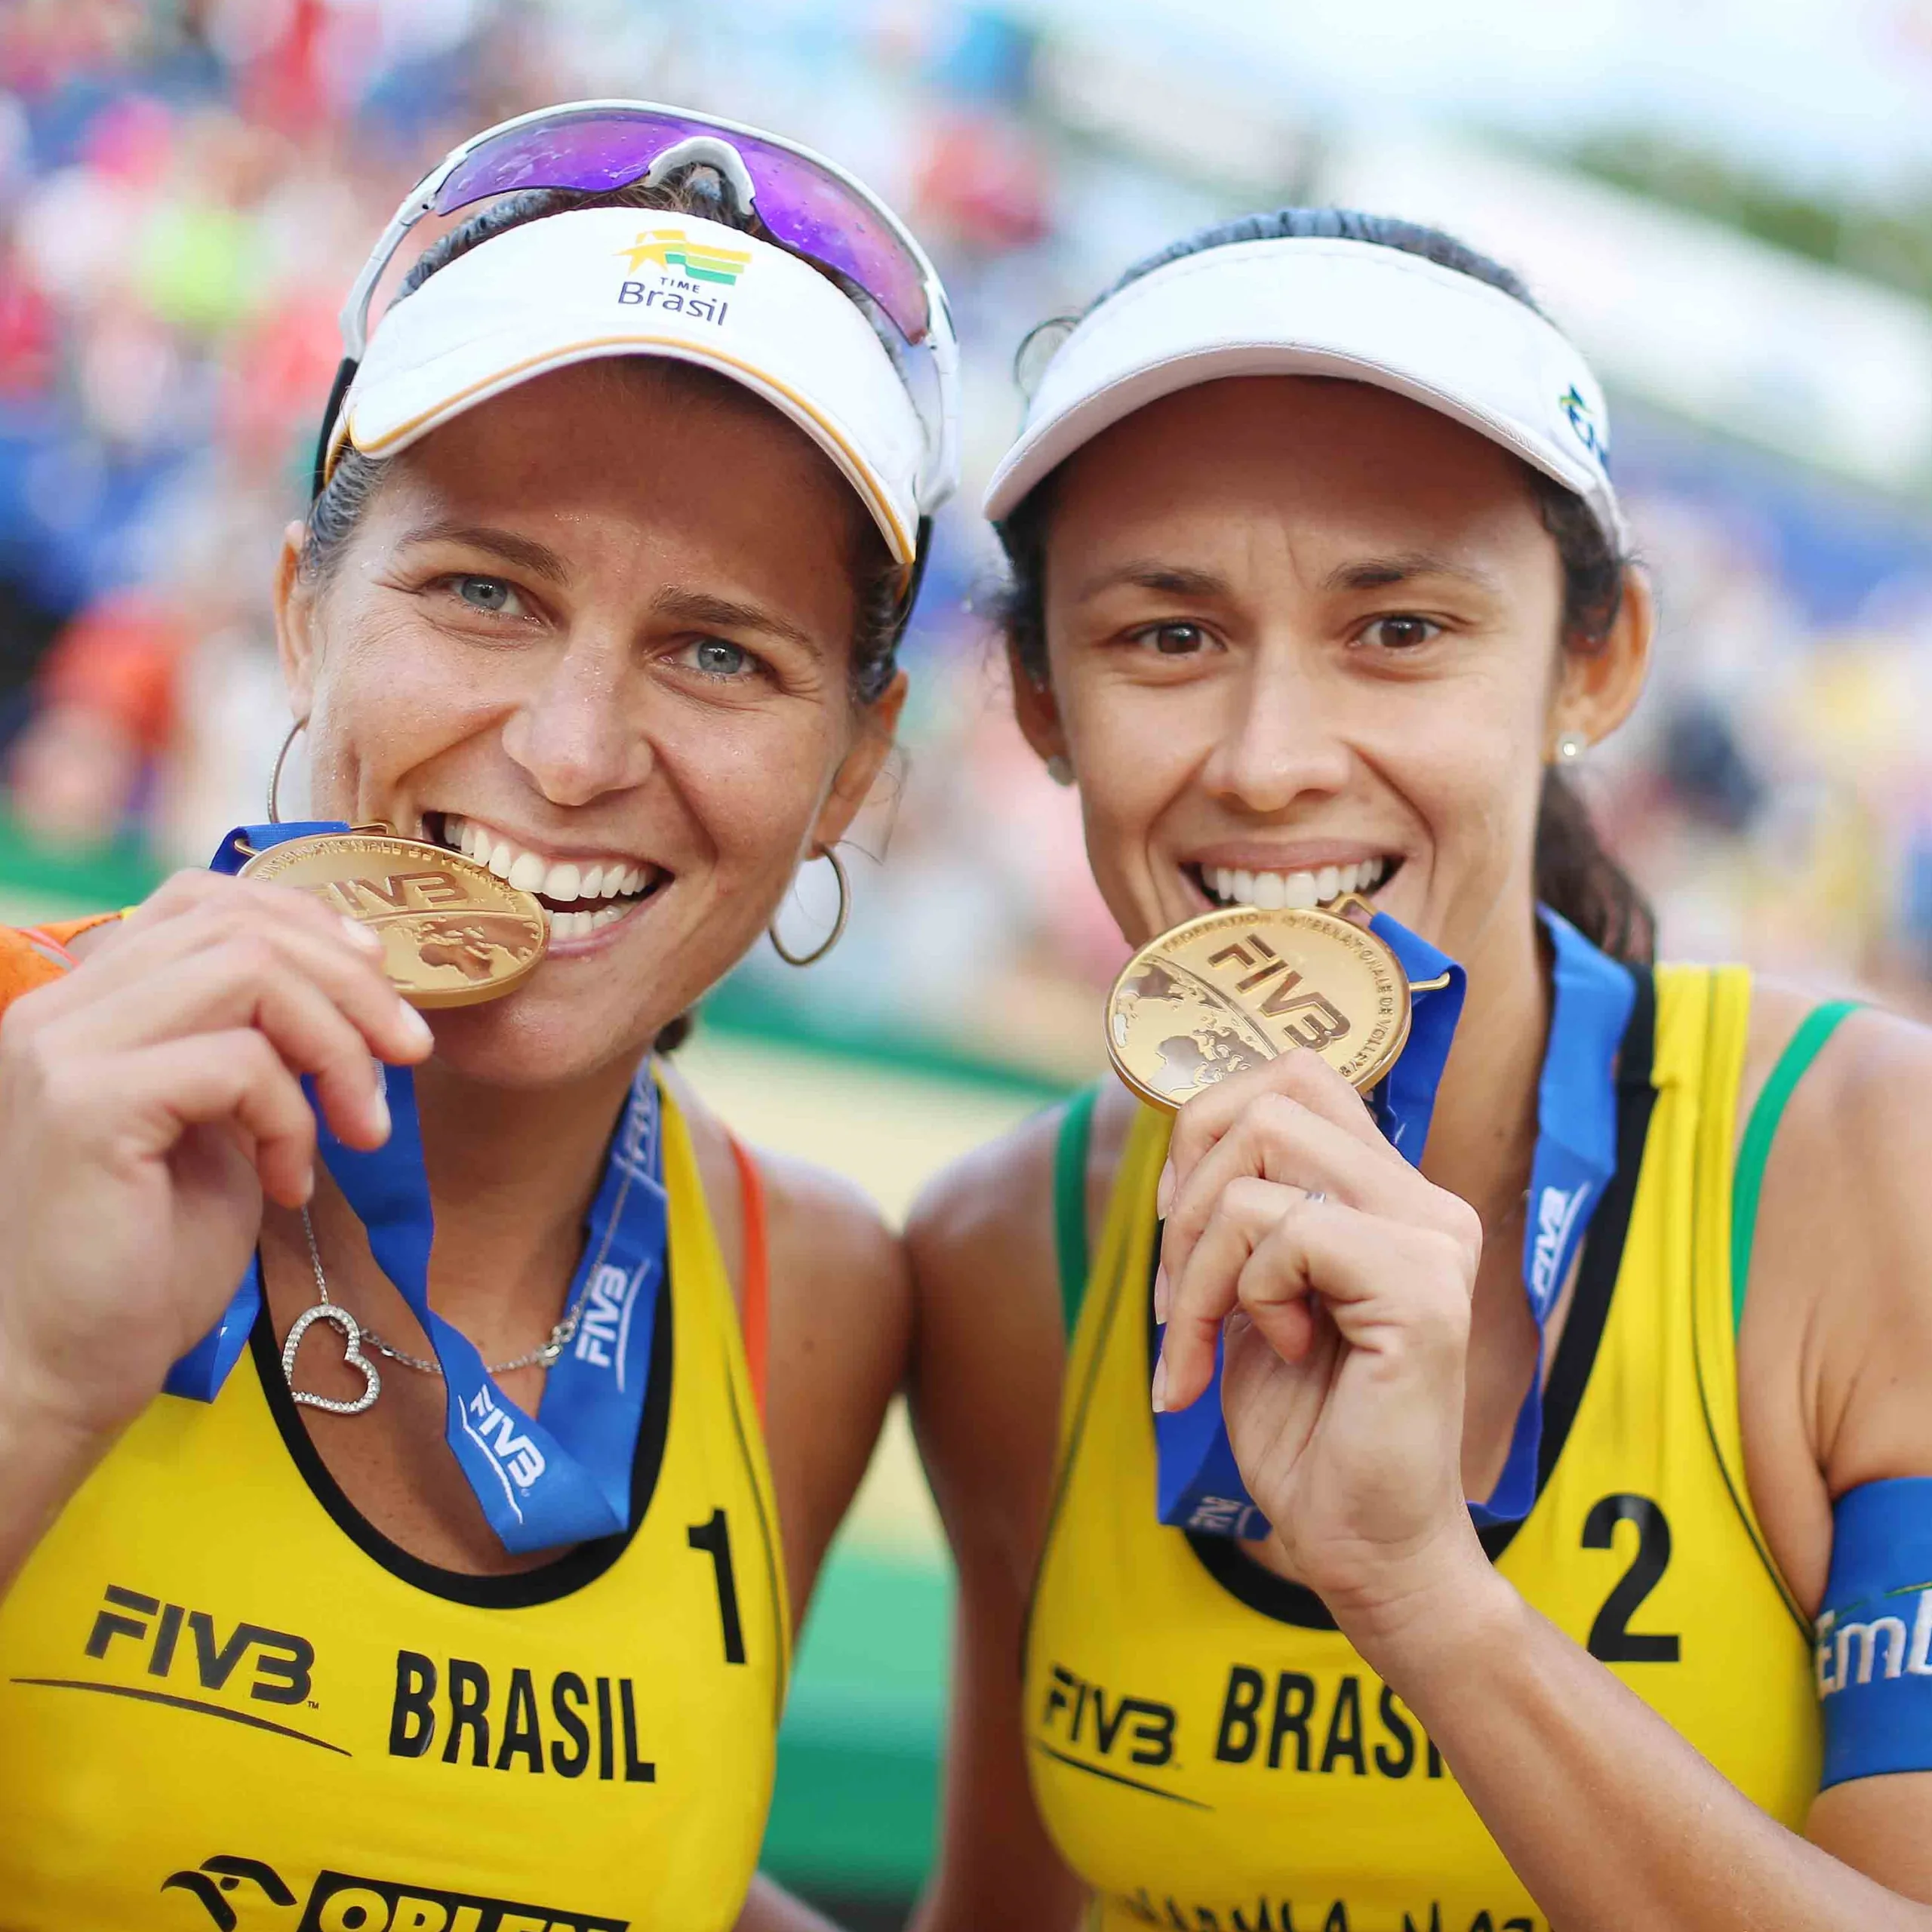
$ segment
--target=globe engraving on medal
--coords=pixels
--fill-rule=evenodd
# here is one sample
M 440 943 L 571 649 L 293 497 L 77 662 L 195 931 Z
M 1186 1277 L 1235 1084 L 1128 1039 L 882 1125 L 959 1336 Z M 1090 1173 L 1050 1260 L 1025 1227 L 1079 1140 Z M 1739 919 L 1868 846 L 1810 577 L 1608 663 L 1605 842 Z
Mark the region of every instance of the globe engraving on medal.
M 438 1008 L 480 1003 L 512 991 L 541 963 L 549 932 L 543 906 L 531 894 L 510 887 L 486 869 L 440 846 L 380 833 L 349 832 L 292 839 L 258 853 L 243 866 L 242 876 L 303 890 L 377 934 L 383 943 L 384 970 L 405 999 L 419 1008 Z
M 1395 955 L 1377 937 L 1334 913 L 1241 907 L 1211 912 L 1174 928 L 1139 949 L 1116 980 L 1106 1011 L 1109 1049 L 1116 1072 L 1143 1098 L 1169 1111 L 1229 1076 L 1298 1048 L 1317 1051 L 1361 1091 L 1372 1087 L 1394 1063 L 1408 1035 L 1410 988 Z

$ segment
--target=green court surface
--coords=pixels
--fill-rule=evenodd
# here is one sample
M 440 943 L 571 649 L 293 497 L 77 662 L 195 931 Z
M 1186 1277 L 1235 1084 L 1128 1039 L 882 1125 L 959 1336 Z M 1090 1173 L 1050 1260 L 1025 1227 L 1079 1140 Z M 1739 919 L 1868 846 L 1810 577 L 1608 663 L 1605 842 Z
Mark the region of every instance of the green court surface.
M 934 1842 L 952 1587 L 943 1543 L 900 1406 L 895 1404 L 869 1474 L 821 1576 L 799 1648 L 779 1750 L 777 1789 L 763 1863 L 788 1885 L 855 1906 L 909 1902 L 928 1867 Z M 1045 1103 L 1053 1090 L 1039 1080 L 854 1033 L 833 1037 L 792 1014 L 773 1012 L 729 986 L 712 1003 L 677 1063 L 698 1091 L 753 1146 L 802 1154 L 857 1181 L 895 1223 L 932 1172 Z M 82 862 L 32 850 L 0 819 L 0 922 L 59 918 L 130 903 L 152 888 L 157 872 L 131 848 Z
M 951 1580 L 943 1568 L 900 1564 L 848 1549 L 835 1550 L 821 1580 L 797 1665 L 780 1746 L 777 1789 L 763 1861 L 766 1869 L 788 1884 L 820 1894 L 857 1897 L 910 1898 L 930 1862 L 937 1814 L 937 1760 L 951 1601 Z

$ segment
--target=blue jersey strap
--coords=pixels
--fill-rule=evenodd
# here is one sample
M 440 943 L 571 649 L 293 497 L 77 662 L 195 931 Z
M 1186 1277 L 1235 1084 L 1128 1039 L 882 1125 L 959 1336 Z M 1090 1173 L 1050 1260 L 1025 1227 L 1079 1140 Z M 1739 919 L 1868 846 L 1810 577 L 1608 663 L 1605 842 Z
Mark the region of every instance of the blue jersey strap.
M 1834 1509 L 1834 1543 L 1823 1607 L 1815 1624 L 1815 1666 L 1825 1741 L 1820 1788 L 1878 1774 L 1932 1770 L 1932 1477 L 1875 1481 L 1846 1492 Z
M 1617 1167 L 1618 1109 L 1615 1065 L 1635 1002 L 1636 980 L 1629 968 L 1592 946 L 1571 924 L 1546 906 L 1538 910 L 1552 951 L 1552 1011 L 1538 1092 L 1538 1127 L 1522 1254 L 1522 1279 L 1539 1335 L 1538 1367 L 1521 1407 L 1503 1470 L 1489 1497 L 1470 1501 L 1471 1517 L 1478 1527 L 1519 1521 L 1527 1515 L 1536 1499 L 1543 1423 L 1543 1335 Z

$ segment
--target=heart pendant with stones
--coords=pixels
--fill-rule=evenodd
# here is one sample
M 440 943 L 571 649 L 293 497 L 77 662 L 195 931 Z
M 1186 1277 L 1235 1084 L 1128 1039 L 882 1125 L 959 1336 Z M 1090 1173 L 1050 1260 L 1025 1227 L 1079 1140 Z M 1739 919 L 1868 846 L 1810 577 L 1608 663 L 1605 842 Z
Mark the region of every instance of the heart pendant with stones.
M 340 1306 L 325 1300 L 305 1309 L 291 1324 L 282 1352 L 282 1367 L 294 1401 L 344 1415 L 361 1414 L 376 1403 L 382 1387 L 377 1367 L 361 1351 L 361 1330 L 352 1313 Z M 318 1321 L 325 1321 L 339 1331 L 344 1339 L 344 1363 L 361 1371 L 367 1385 L 362 1394 L 353 1401 L 341 1401 L 297 1388 L 294 1379 L 295 1361 L 300 1342 L 309 1327 Z

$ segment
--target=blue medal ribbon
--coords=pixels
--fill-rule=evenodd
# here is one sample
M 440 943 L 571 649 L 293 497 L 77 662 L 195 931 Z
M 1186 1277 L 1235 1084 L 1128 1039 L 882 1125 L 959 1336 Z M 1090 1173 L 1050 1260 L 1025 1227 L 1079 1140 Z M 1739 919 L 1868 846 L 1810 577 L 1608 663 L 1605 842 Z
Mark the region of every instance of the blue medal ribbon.
M 1539 1335 L 1538 1370 L 1518 1417 L 1505 1469 L 1490 1498 L 1469 1506 L 1478 1525 L 1520 1521 L 1534 1503 L 1542 1431 L 1542 1335 L 1617 1164 L 1616 1060 L 1635 1001 L 1635 980 L 1546 906 L 1537 909 L 1552 949 L 1552 1011 L 1538 1092 L 1538 1130 L 1524 1239 L 1522 1275 Z M 1414 995 L 1410 1037 L 1394 1067 L 1369 1099 L 1384 1134 L 1412 1164 L 1420 1164 L 1466 989 L 1463 968 L 1385 914 L 1376 914 L 1371 929 L 1392 949 L 1409 981 L 1423 986 Z M 1221 1404 L 1222 1349 L 1219 1343 L 1211 1387 L 1186 1410 L 1155 1415 L 1158 1520 L 1199 1534 L 1251 1539 L 1266 1535 L 1269 1524 L 1247 1492 L 1228 1439 Z
M 446 1439 L 494 1531 L 508 1550 L 524 1554 L 620 1532 L 629 1521 L 632 1469 L 666 1271 L 668 1199 L 662 1178 L 661 1108 L 648 1060 L 634 1080 L 588 1220 L 586 1239 L 567 1304 L 580 1315 L 573 1340 L 549 1370 L 537 1417 L 531 1417 L 501 1392 L 470 1341 L 430 1307 L 427 1284 L 433 1222 L 412 1078 L 408 1069 L 384 1069 L 392 1131 L 383 1148 L 367 1153 L 345 1147 L 318 1118 L 318 1146 L 325 1164 L 368 1232 L 371 1253 L 427 1334 L 446 1383 Z M 168 1392 L 212 1401 L 241 1355 L 261 1306 L 259 1263 L 254 1260 L 220 1321 L 169 1373 Z M 241 828 L 224 841 L 213 869 L 236 872 L 243 862 L 238 841 L 260 850 L 291 838 L 349 829 L 330 821 Z
M 1469 1503 L 1472 1518 L 1478 1527 L 1518 1521 L 1527 1515 L 1535 1500 L 1542 1432 L 1543 1336 L 1604 1193 L 1616 1172 L 1617 1150 L 1617 1059 L 1635 1002 L 1637 983 L 1629 969 L 1603 954 L 1557 913 L 1540 906 L 1540 915 L 1552 949 L 1552 1010 L 1538 1091 L 1538 1131 L 1524 1235 L 1522 1278 L 1538 1334 L 1537 1369 L 1519 1412 L 1505 1468 L 1488 1500 Z

